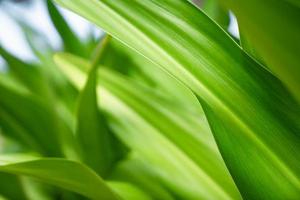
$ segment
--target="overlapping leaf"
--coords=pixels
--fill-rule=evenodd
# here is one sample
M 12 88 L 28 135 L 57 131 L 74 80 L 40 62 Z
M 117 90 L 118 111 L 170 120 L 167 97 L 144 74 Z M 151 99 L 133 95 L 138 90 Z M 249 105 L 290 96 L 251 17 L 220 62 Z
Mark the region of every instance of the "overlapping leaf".
M 83 158 L 84 162 L 86 163 L 100 175 L 102 176 L 107 176 L 114 166 L 113 165 L 119 158 L 123 153 L 121 149 L 122 149 L 122 145 L 114 136 L 109 130 L 104 117 L 98 109 L 97 100 L 96 88 L 97 76 L 97 68 L 100 57 L 101 58 L 109 39 L 106 36 L 100 43 L 99 48 L 96 53 L 97 54 L 95 59 L 91 65 L 89 75 L 84 87 L 80 95 L 80 97 L 77 114 L 77 125 L 76 136 L 80 145 Z
M 229 11 L 220 4 L 219 0 L 206 0 L 205 2 L 204 0 L 204 5 L 201 6 L 201 9 L 212 19 L 222 27 L 225 29 L 223 30 L 227 30 L 230 20 L 229 15 Z
M 12 200 L 24 199 L 25 200 L 27 199 L 26 194 L 20 180 L 20 178 L 13 175 L 4 173 L 0 173 L 0 180 L 1 178 L 0 187 L 0 194 L 3 196 Z
M 28 157 L 21 156 L 16 157 L 8 156 L 0 156 L 0 171 L 3 172 L 34 177 L 39 179 L 44 182 L 50 184 L 78 193 L 93 199 L 110 199 L 112 200 L 119 199 L 117 195 L 106 185 L 104 181 L 91 170 L 82 164 L 64 159 L 52 158 L 43 158 L 41 159 L 32 157 Z
M 264 60 L 269 68 L 287 85 L 299 102 L 300 98 L 300 94 L 299 90 L 300 84 L 299 56 L 300 48 L 300 41 L 299 37 L 300 33 L 300 12 L 299 1 L 297 2 L 292 0 L 288 1 L 279 1 L 267 0 L 263 1 L 257 0 L 242 0 L 237 3 L 235 0 L 220 0 L 234 12 L 238 19 L 239 25 L 243 31 L 246 38 Z
M 86 56 L 88 56 L 88 52 L 84 45 L 83 45 L 79 39 L 73 32 L 63 17 L 60 12 L 52 2 L 51 0 L 47 0 L 47 6 L 50 18 L 51 18 L 52 22 L 63 41 L 63 45 L 64 45 L 66 51 L 73 53 L 77 55 Z
M 114 170 L 113 174 L 110 177 L 111 179 L 119 181 L 124 181 L 129 182 L 135 185 L 137 185 L 154 199 L 159 199 L 170 200 L 174 199 L 174 193 L 172 193 L 164 186 L 151 166 L 151 165 L 144 161 L 143 157 L 136 154 L 131 154 L 127 159 L 119 163 Z
M 100 100 L 103 104 L 103 109 L 110 114 L 110 124 L 121 140 L 131 148 L 139 153 L 154 166 L 156 171 L 168 187 L 177 195 L 187 199 L 200 198 L 238 199 L 239 195 L 226 170 L 217 151 L 213 140 L 202 116 L 194 116 L 190 113 L 183 112 L 176 104 L 171 106 L 167 100 L 158 96 L 151 94 L 151 90 L 145 88 L 137 83 L 127 80 L 112 72 L 102 69 L 100 75 L 103 88 L 99 88 Z M 61 67 L 63 71 L 77 87 L 81 88 L 85 75 L 80 68 L 84 71 L 88 63 L 80 59 L 73 56 L 64 54 L 56 56 L 56 61 Z M 172 174 L 177 174 L 175 178 Z M 203 121 L 200 123 L 201 117 Z M 204 188 L 199 190 L 196 188 Z
M 100 1 L 92 0 L 87 1 L 79 0 L 55 0 L 62 5 L 84 16 L 158 65 L 183 82 L 197 94 L 203 103 L 216 139 L 224 159 L 240 190 L 245 198 L 261 199 L 278 198 L 297 198 L 300 194 L 300 169 L 299 124 L 300 108 L 279 80 L 268 71 L 253 60 L 241 50 L 239 46 L 215 24 L 189 2 L 181 0 L 147 0 L 143 1 L 119 0 L 114 1 L 104 0 Z M 297 63 L 294 58 L 290 62 Z
M 34 93 L 39 94 L 45 95 L 45 92 L 47 95 L 48 90 L 45 79 L 42 75 L 42 73 L 40 69 L 35 65 L 30 64 L 23 61 L 13 55 L 9 52 L 5 50 L 1 45 L 0 47 L 0 54 L 3 59 L 5 59 L 9 67 L 8 72 L 14 77 L 18 80 L 26 87 Z
M 74 159 L 78 157 L 74 139 L 72 134 L 70 128 L 49 105 L 30 93 L 28 94 L 19 93 L 4 85 L 0 85 L 0 96 L 1 94 L 0 103 L 0 125 L 8 136 L 20 142 L 31 149 L 48 156 L 67 156 Z

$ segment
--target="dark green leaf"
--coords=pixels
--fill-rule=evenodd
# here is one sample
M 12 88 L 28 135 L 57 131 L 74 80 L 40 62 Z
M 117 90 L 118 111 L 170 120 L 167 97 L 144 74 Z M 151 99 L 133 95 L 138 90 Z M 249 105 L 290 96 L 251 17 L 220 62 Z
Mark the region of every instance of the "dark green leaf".
M 229 11 L 221 5 L 220 4 L 219 0 L 205 0 L 203 5 L 201 8 L 206 14 L 223 28 L 225 29 L 223 30 L 227 30 L 230 20 L 229 15 Z
M 7 199 L 14 200 L 29 200 L 27 197 L 22 184 L 19 177 L 18 177 L 14 175 L 4 173 L 0 173 L 0 195 L 7 198 Z
M 300 102 L 300 94 L 299 90 L 300 84 L 299 54 L 300 50 L 300 41 L 299 37 L 300 33 L 300 9 L 299 4 L 292 0 L 288 1 L 284 0 L 279 1 L 267 0 L 262 1 L 260 0 L 241 0 L 237 2 L 233 0 L 221 0 L 234 12 L 238 19 L 238 21 L 246 37 L 266 63 L 269 68 L 278 76 Z M 297 7 L 289 2 L 293 2 L 299 6 Z
M 76 35 L 73 32 L 59 11 L 56 7 L 52 2 L 51 0 L 47 0 L 47 5 L 49 14 L 53 24 L 54 25 L 62 40 L 65 48 L 67 52 L 73 53 L 77 55 L 86 57 L 89 56 L 87 50 Z

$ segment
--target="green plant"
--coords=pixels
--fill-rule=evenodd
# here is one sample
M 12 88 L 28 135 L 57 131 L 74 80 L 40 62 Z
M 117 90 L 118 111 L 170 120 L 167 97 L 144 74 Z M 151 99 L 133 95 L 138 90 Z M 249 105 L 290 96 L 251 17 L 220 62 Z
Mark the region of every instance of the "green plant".
M 187 0 L 54 0 L 58 4 L 71 10 L 86 18 L 106 31 L 107 35 L 101 38 L 98 45 L 93 38 L 86 42 L 80 41 L 72 32 L 55 6 L 47 0 L 51 19 L 63 41 L 65 52 L 57 53 L 50 48 L 41 48 L 34 41 L 41 36 L 27 24 L 20 22 L 32 48 L 40 59 L 39 66 L 24 62 L 0 47 L 1 54 L 9 66 L 9 71 L 0 75 L 0 123 L 5 143 L 0 158 L 0 194 L 9 199 L 81 199 L 85 198 L 102 199 L 300 199 L 300 126 L 299 59 L 300 9 L 298 1 L 292 0 L 265 1 L 233 0 L 208 1 L 203 11 Z M 225 9 L 231 9 L 236 14 L 240 27 L 241 41 L 240 45 L 220 27 L 228 26 L 228 13 Z M 50 187 L 39 182 L 47 183 L 57 187 Z

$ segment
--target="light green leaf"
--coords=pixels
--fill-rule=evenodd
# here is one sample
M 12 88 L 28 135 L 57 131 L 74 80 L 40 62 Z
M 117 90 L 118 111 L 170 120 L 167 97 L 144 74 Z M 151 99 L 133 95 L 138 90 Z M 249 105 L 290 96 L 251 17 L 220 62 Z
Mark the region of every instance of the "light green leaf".
M 118 142 L 112 133 L 108 129 L 105 118 L 102 114 L 98 109 L 97 100 L 96 88 L 97 76 L 97 60 L 92 64 L 87 80 L 83 89 L 80 95 L 79 104 L 77 112 L 77 125 L 76 136 L 80 145 L 83 156 L 83 160 L 93 169 L 100 175 L 103 177 L 107 176 L 112 169 L 114 164 L 118 158 L 122 153 L 121 148 L 122 144 Z M 106 45 L 108 41 L 107 37 L 101 41 L 101 44 L 100 48 L 96 54 L 102 54 Z M 96 55 L 96 57 L 101 57 L 101 55 Z
M 110 177 L 111 179 L 119 181 L 124 181 L 132 183 L 132 184 L 137 185 L 154 199 L 173 200 L 174 198 L 163 184 L 161 180 L 159 179 L 154 171 L 152 166 L 146 163 L 142 157 L 135 154 L 131 154 L 127 159 L 119 163 L 115 168 L 112 175 Z
M 126 79 L 119 75 L 108 70 L 102 69 L 99 78 L 103 88 L 98 88 L 99 93 L 103 108 L 109 115 L 110 119 L 110 124 L 120 139 L 129 147 L 140 154 L 154 167 L 157 174 L 161 177 L 163 182 L 178 196 L 189 199 L 202 198 L 233 199 L 239 199 L 239 195 L 221 159 L 203 116 L 194 116 L 188 112 L 183 112 L 183 109 L 179 109 L 168 100 L 153 94 L 150 89 L 139 84 Z M 80 70 L 89 64 L 71 55 L 58 54 L 55 59 L 63 71 L 77 87 L 81 88 L 84 85 L 82 81 L 86 75 Z M 175 178 L 173 174 L 177 174 Z
M 60 192 L 58 189 L 49 185 L 46 185 L 40 182 L 33 178 L 22 176 L 17 176 L 19 177 L 28 200 L 52 200 L 54 199 L 56 194 Z
M 205 198 L 228 199 L 238 199 L 239 195 L 225 168 L 208 129 L 205 125 L 205 119 L 199 117 L 195 118 L 187 115 L 192 113 L 186 113 L 176 110 L 176 105 L 168 106 L 171 102 L 151 94 L 151 90 L 139 86 L 138 84 L 122 78 L 111 72 L 102 70 L 100 74 L 100 81 L 103 87 L 98 89 L 101 97 L 101 89 L 104 94 L 102 97 L 105 109 L 114 119 L 114 129 L 120 138 L 133 149 L 137 151 L 150 160 L 160 169 L 160 173 L 168 173 L 168 172 L 161 172 L 169 169 L 169 181 L 177 182 L 173 189 L 174 191 L 179 190 L 178 194 L 183 198 Z M 171 174 L 170 166 L 173 166 L 174 173 L 179 177 L 182 172 L 181 181 L 185 184 L 189 185 L 189 189 L 180 184 Z M 206 192 L 201 190 L 196 192 L 191 188 L 205 188 Z M 149 155 L 148 151 L 143 149 L 146 144 L 153 155 Z M 172 155 L 172 161 L 166 157 Z M 129 132 L 134 135 L 129 138 Z M 163 163 L 160 159 L 166 159 Z M 184 167 L 179 163 L 184 163 Z M 176 163 L 173 159 L 179 161 Z M 162 151 L 162 147 L 166 149 Z M 148 140 L 147 145 L 145 140 Z M 188 173 L 183 171 L 190 171 Z M 156 143 L 155 145 L 150 143 Z M 179 187 L 181 187 L 181 193 Z
M 173 77 L 169 74 L 165 73 L 163 69 L 156 67 L 155 64 L 150 61 L 141 55 L 137 54 L 131 49 L 126 46 L 115 39 L 112 39 L 105 54 L 103 58 L 105 60 L 100 64 L 111 67 L 135 80 L 146 84 L 155 89 L 155 93 L 159 93 L 159 94 L 164 96 L 179 104 L 178 106 L 184 105 L 184 108 L 196 113 L 203 113 L 195 96 L 186 86 L 179 82 Z M 127 69 L 126 73 L 123 69 Z
M 132 185 L 120 182 L 108 182 L 108 185 L 118 194 L 124 199 L 131 200 L 135 200 L 133 199 L 140 200 L 151 200 L 151 198 L 139 189 L 136 187 L 132 186 Z
M 299 136 L 300 128 L 299 124 L 300 108 L 279 80 L 268 71 L 250 58 L 234 41 L 206 16 L 189 2 L 181 0 L 146 0 L 142 1 L 122 0 L 104 0 L 100 1 L 94 0 L 55 0 L 60 4 L 80 14 L 101 27 L 113 36 L 122 41 L 167 71 L 185 84 L 196 93 L 227 127 L 231 127 L 231 134 L 223 133 L 218 129 L 214 129 L 214 134 L 222 154 L 233 177 L 238 185 L 243 197 L 248 198 L 269 199 L 273 197 L 282 198 L 294 198 L 300 191 L 300 155 Z M 294 45 L 294 53 L 299 52 Z M 296 63 L 294 58 L 288 62 Z M 291 23 L 296 23 L 296 17 Z M 229 139 L 224 141 L 224 137 Z M 269 180 L 273 180 L 271 185 Z M 261 186 L 258 190 L 257 185 Z
M 20 175 L 24 175 L 32 177 L 37 178 L 43 182 L 63 188 L 83 195 L 90 198 L 95 199 L 101 199 L 114 200 L 119 199 L 118 197 L 95 172 L 83 165 L 82 164 L 64 159 L 52 158 L 27 158 L 21 159 L 10 156 L 0 156 L 0 171 Z

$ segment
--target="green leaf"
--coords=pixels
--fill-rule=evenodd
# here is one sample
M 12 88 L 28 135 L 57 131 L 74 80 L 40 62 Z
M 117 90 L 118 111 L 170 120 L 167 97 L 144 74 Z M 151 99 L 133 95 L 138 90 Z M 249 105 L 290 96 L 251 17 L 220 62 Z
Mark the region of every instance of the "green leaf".
M 19 176 L 23 187 L 24 192 L 25 191 L 28 200 L 50 200 L 54 199 L 56 194 L 59 192 L 56 188 L 49 185 L 46 185 L 39 182 L 36 179 L 28 177 L 23 176 Z
M 46 81 L 42 75 L 41 71 L 37 66 L 26 63 L 13 55 L 10 52 L 6 51 L 0 44 L 0 54 L 6 61 L 9 67 L 9 72 L 25 86 L 31 91 L 37 94 L 45 95 L 48 91 L 48 88 L 46 84 Z
M 51 116 L 51 111 L 43 103 L 38 100 L 33 98 L 28 95 L 20 94 L 4 86 L 0 85 L 0 110 L 1 114 L 0 116 L 1 120 L 0 124 L 4 127 L 4 130 L 8 130 L 8 133 L 11 133 L 15 135 L 14 138 L 19 139 L 33 149 L 38 151 L 40 153 L 47 155 L 54 155 L 58 156 L 61 155 L 59 145 L 57 140 L 57 136 L 53 131 L 53 119 Z
M 49 45 L 48 40 L 45 35 L 41 33 L 25 21 L 19 19 L 15 19 L 18 23 L 22 29 L 25 35 L 27 42 L 36 56 L 39 60 L 39 64 L 38 68 L 41 73 L 35 76 L 42 78 L 45 82 L 47 84 L 43 90 L 44 94 L 44 97 L 48 99 L 49 104 L 52 105 L 61 103 L 62 105 L 59 110 L 73 111 L 74 107 L 74 100 L 77 96 L 77 92 L 64 78 L 60 73 L 53 61 L 53 57 L 54 51 L 50 44 Z M 26 75 L 24 72 L 19 74 L 23 75 L 22 76 Z M 66 110 L 67 107 L 70 110 Z M 52 102 L 49 100 L 53 100 Z
M 18 142 L 19 145 L 20 143 L 23 148 L 24 146 L 26 150 L 27 149 L 33 150 L 37 152 L 44 153 L 45 151 L 40 145 L 36 138 L 27 132 L 14 118 L 14 117 L 5 110 L 2 108 L 0 108 L 0 118 L 1 122 L 0 124 L 3 131 L 0 133 L 4 135 L 8 138 Z
M 100 175 L 103 177 L 107 176 L 113 167 L 113 165 L 121 154 L 122 154 L 120 146 L 123 146 L 116 139 L 108 129 L 105 118 L 102 114 L 98 109 L 97 100 L 96 88 L 97 76 L 97 60 L 92 65 L 87 80 L 83 89 L 81 92 L 80 97 L 79 104 L 77 112 L 77 126 L 76 135 L 82 151 L 84 161 L 93 169 Z M 103 52 L 107 42 L 109 41 L 107 37 L 101 41 L 101 45 L 97 56 L 101 57 L 102 52 Z
M 297 0 L 287 0 L 285 1 L 289 2 L 294 5 L 299 7 L 300 9 L 300 2 Z
M 136 187 L 132 186 L 132 185 L 120 182 L 108 182 L 108 185 L 113 188 L 114 191 L 120 195 L 123 199 L 132 200 L 136 199 L 139 200 L 151 200 L 151 198 L 139 189 Z
M 205 0 L 204 3 L 204 4 L 201 8 L 203 11 L 205 13 L 212 19 L 221 26 L 225 31 L 228 28 L 230 20 L 229 15 L 229 11 L 220 4 L 219 0 Z
M 83 165 L 82 164 L 64 159 L 52 158 L 34 158 L 29 157 L 27 158 L 19 157 L 15 158 L 12 156 L 0 156 L 0 171 L 20 175 L 24 175 L 36 178 L 45 183 L 57 186 L 83 195 L 90 198 L 95 199 L 105 199 L 114 200 L 119 199 L 118 197 L 95 172 Z
M 178 105 L 174 104 L 160 96 L 154 95 L 150 89 L 127 79 L 108 70 L 101 69 L 99 77 L 102 87 L 98 89 L 103 108 L 109 115 L 111 126 L 120 139 L 129 147 L 140 154 L 152 165 L 156 172 L 166 184 L 168 188 L 182 198 L 192 199 L 199 198 L 234 199 L 240 199 L 239 195 L 221 159 L 203 116 L 194 116 L 189 112 L 183 112 L 183 109 L 177 109 Z M 61 54 L 55 56 L 56 61 L 62 70 L 77 87 L 81 88 L 83 86 L 84 72 L 84 66 L 88 66 L 88 63 L 73 56 Z M 195 188 L 203 188 L 203 190 L 198 190 Z
M 4 173 L 0 173 L 0 195 L 7 198 L 7 199 L 14 200 L 18 200 L 22 199 L 26 200 L 28 199 L 25 192 L 22 184 L 19 177 L 18 177 L 14 175 Z
M 174 198 L 167 189 L 162 183 L 162 181 L 158 178 L 153 169 L 153 167 L 145 162 L 142 157 L 135 154 L 131 154 L 127 159 L 119 163 L 115 168 L 112 175 L 110 177 L 111 179 L 119 181 L 124 181 L 134 184 L 132 185 L 137 185 L 144 191 L 151 196 L 152 199 L 157 199 L 170 200 L 174 199 Z
M 276 74 L 290 90 L 296 98 L 300 101 L 300 94 L 299 90 L 300 84 L 299 54 L 300 50 L 300 42 L 299 38 L 300 32 L 300 13 L 299 0 L 297 3 L 293 0 L 289 1 L 282 1 L 264 0 L 266 1 L 255 0 L 251 1 L 247 0 L 242 0 L 237 3 L 235 0 L 221 0 L 234 12 L 238 19 L 239 25 L 242 29 L 246 37 L 266 63 L 269 68 Z M 289 3 L 293 1 L 295 5 Z
M 183 173 L 183 177 L 187 179 L 183 182 L 191 187 L 200 188 L 207 190 L 184 194 L 185 188 L 180 188 L 183 190 L 181 194 L 181 198 L 201 198 L 238 199 L 239 195 L 227 172 L 219 155 L 209 131 L 205 125 L 205 121 L 202 115 L 202 124 L 199 116 L 194 119 L 188 115 L 192 113 L 185 113 L 176 109 L 176 105 L 172 106 L 167 105 L 172 103 L 167 101 L 162 98 L 150 95 L 152 92 L 147 88 L 139 87 L 138 84 L 122 78 L 111 72 L 102 70 L 101 81 L 103 88 L 114 97 L 105 96 L 101 96 L 104 102 L 105 110 L 111 114 L 115 119 L 114 123 L 120 124 L 116 129 L 116 133 L 121 137 L 124 142 L 134 149 L 139 148 L 140 153 L 147 157 L 159 167 L 166 170 L 170 170 L 168 166 L 172 166 L 171 162 L 166 157 L 169 153 L 171 156 L 173 151 L 172 161 L 174 159 L 186 164 L 186 170 L 190 172 L 193 178 L 187 178 L 183 172 L 179 163 L 174 169 L 180 171 L 175 174 Z M 150 152 L 145 152 L 142 147 L 146 145 L 144 140 L 148 140 L 147 145 L 151 150 L 154 155 L 146 155 Z M 166 159 L 166 162 L 155 162 L 152 156 L 161 156 L 161 159 Z M 163 150 L 155 145 L 159 145 L 167 149 L 165 151 L 166 155 L 162 155 Z M 128 132 L 135 135 L 129 138 L 134 141 L 129 141 Z M 175 187 L 183 187 L 179 182 Z M 141 144 L 134 144 L 139 139 Z M 169 174 L 173 182 L 175 182 L 174 178 Z M 189 129 L 194 126 L 194 130 Z M 126 130 L 124 135 L 122 130 Z M 158 143 L 154 145 L 148 143 Z M 155 147 L 157 152 L 154 154 Z M 175 158 L 176 153 L 178 157 Z M 148 133 L 142 133 L 143 131 Z M 173 150 L 174 146 L 176 150 Z
M 11 134 L 14 139 L 20 140 L 30 148 L 44 155 L 53 156 L 67 156 L 74 159 L 77 159 L 77 150 L 74 138 L 69 127 L 46 102 L 44 102 L 39 98 L 31 94 L 26 94 L 20 93 L 0 84 L 0 120 L 0 124 L 7 133 Z
M 115 39 L 112 39 L 109 44 L 108 49 L 104 53 L 103 59 L 104 61 L 100 64 L 111 67 L 131 78 L 137 81 L 142 82 L 146 84 L 155 89 L 155 93 L 162 95 L 181 105 L 181 104 L 185 106 L 184 109 L 188 109 L 192 112 L 196 112 L 203 113 L 195 96 L 186 86 L 179 82 L 173 77 L 162 69 L 155 66 L 155 64 L 126 46 Z M 123 69 L 127 69 L 126 73 Z
M 267 67 L 265 64 L 264 60 L 263 59 L 259 54 L 247 37 L 244 33 L 243 27 L 239 26 L 240 43 L 240 44 L 244 51 L 248 53 L 248 54 L 253 57 L 252 58 L 259 62 L 263 65 Z
M 62 40 L 66 51 L 77 55 L 86 57 L 89 56 L 87 50 L 76 35 L 73 32 L 59 11 L 56 7 L 52 2 L 51 0 L 47 0 L 47 6 L 50 17 L 52 22 L 55 27 L 55 28 Z
M 122 41 L 167 71 L 185 84 L 196 93 L 227 127 L 231 127 L 231 135 L 219 129 L 214 129 L 214 135 L 227 165 L 236 182 L 246 184 L 237 184 L 243 196 L 250 199 L 293 198 L 300 192 L 300 155 L 299 136 L 300 128 L 299 124 L 300 108 L 279 80 L 275 77 L 270 72 L 254 61 L 224 32 L 204 14 L 188 2 L 177 0 L 147 0 L 143 1 L 119 0 L 114 1 L 104 0 L 100 1 L 92 0 L 55 0 L 60 4 L 80 14 L 101 27 L 113 36 Z M 296 23 L 296 18 L 290 22 Z M 296 63 L 294 58 L 290 62 Z M 275 35 L 281 34 L 278 30 Z M 288 32 L 297 35 L 297 32 Z M 294 46 L 290 46 L 297 52 Z

